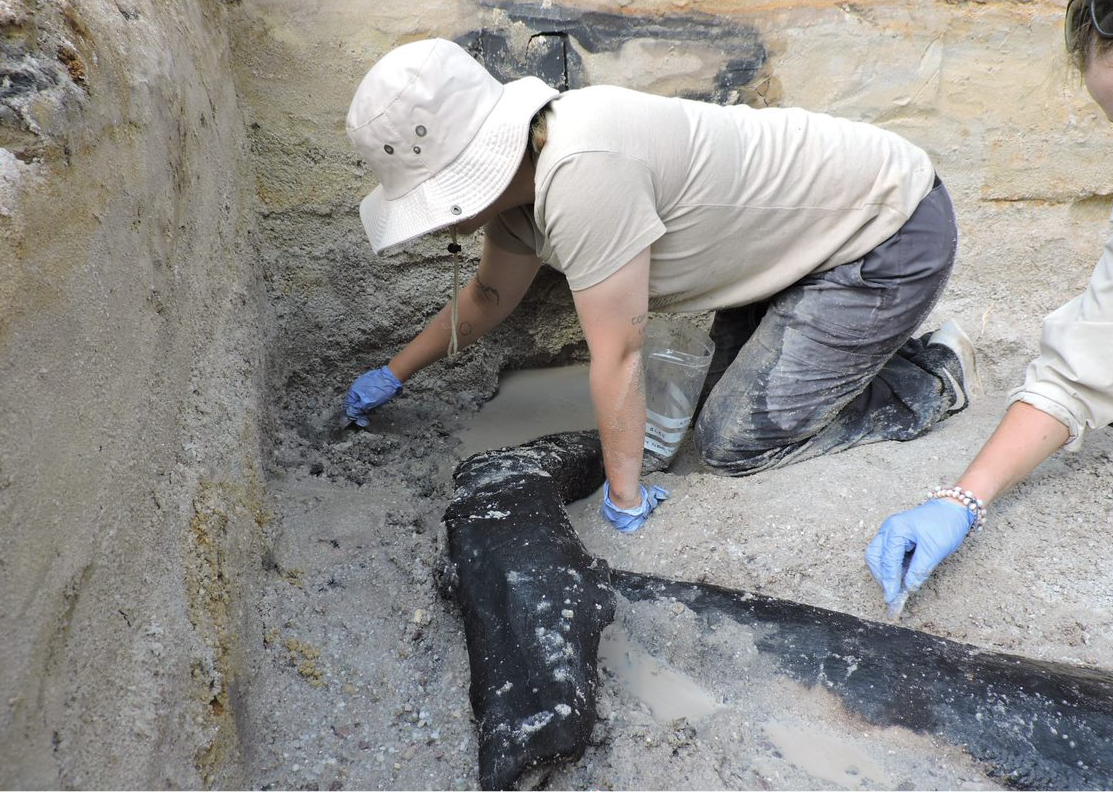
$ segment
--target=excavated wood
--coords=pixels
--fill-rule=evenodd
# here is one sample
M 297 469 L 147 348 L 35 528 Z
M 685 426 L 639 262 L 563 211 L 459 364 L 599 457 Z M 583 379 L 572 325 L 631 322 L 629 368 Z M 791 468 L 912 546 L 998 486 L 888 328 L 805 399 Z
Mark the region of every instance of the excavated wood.
M 461 463 L 455 474 L 456 495 L 444 515 L 455 582 L 449 587 L 462 610 L 471 671 L 470 698 L 478 727 L 480 784 L 485 790 L 534 786 L 554 764 L 581 758 L 596 719 L 597 656 L 600 634 L 614 616 L 615 596 L 608 583 L 608 566 L 587 553 L 566 515 L 564 503 L 589 495 L 603 483 L 599 439 L 593 431 L 550 436 L 515 448 L 475 455 Z

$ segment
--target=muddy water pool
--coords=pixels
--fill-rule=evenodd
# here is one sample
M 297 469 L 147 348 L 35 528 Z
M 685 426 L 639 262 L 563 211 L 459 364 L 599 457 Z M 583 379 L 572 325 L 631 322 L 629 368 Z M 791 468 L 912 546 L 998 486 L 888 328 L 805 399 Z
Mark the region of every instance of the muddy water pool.
M 517 445 L 550 433 L 596 428 L 589 388 L 587 364 L 553 368 L 506 371 L 500 378 L 499 391 L 460 432 L 462 457 L 482 451 Z

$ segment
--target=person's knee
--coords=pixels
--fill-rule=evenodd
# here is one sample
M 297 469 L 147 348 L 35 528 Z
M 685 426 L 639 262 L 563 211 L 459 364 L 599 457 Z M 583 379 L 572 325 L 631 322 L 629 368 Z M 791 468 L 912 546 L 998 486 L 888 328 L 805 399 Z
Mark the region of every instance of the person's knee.
M 767 449 L 758 448 L 747 443 L 744 438 L 728 436 L 710 423 L 701 421 L 697 423 L 693 438 L 696 449 L 702 461 L 719 475 L 734 476 L 744 475 L 750 472 L 755 472 L 765 464 Z

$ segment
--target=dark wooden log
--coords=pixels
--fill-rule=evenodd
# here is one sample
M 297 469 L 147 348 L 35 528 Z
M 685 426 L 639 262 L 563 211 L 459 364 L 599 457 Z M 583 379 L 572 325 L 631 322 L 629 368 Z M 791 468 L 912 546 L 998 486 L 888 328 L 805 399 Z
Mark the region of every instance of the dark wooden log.
M 519 447 L 475 455 L 459 465 L 455 474 L 456 493 L 444 517 L 455 581 L 449 588 L 462 610 L 471 671 L 470 699 L 478 726 L 480 784 L 485 790 L 534 786 L 555 764 L 581 758 L 596 720 L 597 657 L 600 634 L 614 616 L 615 596 L 608 583 L 608 566 L 586 552 L 568 519 L 563 505 L 592 493 L 603 481 L 599 440 L 595 431 L 550 436 Z

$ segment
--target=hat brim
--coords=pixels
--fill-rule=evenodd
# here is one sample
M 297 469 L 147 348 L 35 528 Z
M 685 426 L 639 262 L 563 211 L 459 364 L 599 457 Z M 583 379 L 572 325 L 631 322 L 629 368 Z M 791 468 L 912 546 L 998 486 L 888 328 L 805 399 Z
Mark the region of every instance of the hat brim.
M 523 157 L 533 115 L 560 93 L 535 77 L 526 77 L 506 84 L 499 100 L 473 139 L 456 160 L 409 192 L 395 199 L 385 199 L 382 186 L 377 187 L 360 202 L 360 218 L 375 254 L 392 253 L 407 242 L 475 216 L 492 204 L 510 183 Z

